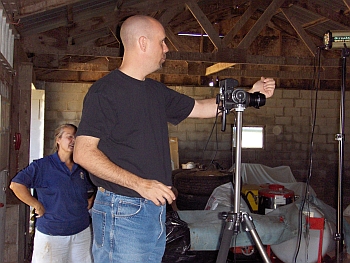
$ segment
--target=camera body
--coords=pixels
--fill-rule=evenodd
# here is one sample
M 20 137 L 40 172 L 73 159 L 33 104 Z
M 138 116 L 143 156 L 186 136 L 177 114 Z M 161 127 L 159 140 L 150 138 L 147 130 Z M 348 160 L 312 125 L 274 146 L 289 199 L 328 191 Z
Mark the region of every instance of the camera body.
M 260 106 L 264 106 L 266 102 L 266 98 L 265 95 L 259 92 L 251 93 L 245 91 L 241 89 L 235 89 L 238 85 L 238 81 L 234 79 L 228 79 L 220 80 L 219 84 L 220 92 L 217 96 L 217 104 L 221 105 L 221 111 L 228 113 L 231 109 L 239 107 L 247 107 L 252 106 L 258 109 Z

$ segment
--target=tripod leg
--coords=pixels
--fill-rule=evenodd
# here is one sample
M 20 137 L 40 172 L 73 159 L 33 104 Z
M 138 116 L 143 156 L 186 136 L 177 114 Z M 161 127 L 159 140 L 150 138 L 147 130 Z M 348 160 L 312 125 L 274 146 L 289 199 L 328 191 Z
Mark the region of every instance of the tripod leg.
M 216 262 L 217 263 L 226 263 L 231 242 L 233 236 L 235 220 L 233 220 L 230 216 L 225 222 L 225 227 L 223 231 L 221 242 L 218 255 Z
M 245 226 L 247 231 L 249 231 L 261 256 L 262 257 L 264 262 L 267 263 L 271 263 L 271 261 L 267 254 L 267 253 L 264 248 L 261 240 L 255 228 L 255 226 L 253 222 L 251 217 L 246 213 L 243 213 L 243 221 L 246 225 Z

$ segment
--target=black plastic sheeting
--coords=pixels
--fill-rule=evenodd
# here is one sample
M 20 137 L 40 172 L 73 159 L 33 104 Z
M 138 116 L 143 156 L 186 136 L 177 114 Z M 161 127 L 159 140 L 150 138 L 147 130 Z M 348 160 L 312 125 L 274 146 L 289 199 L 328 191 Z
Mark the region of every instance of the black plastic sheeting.
M 218 251 L 191 251 L 190 248 L 191 243 L 190 240 L 190 230 L 186 222 L 180 219 L 179 214 L 175 211 L 168 211 L 166 217 L 166 246 L 164 255 L 161 263 L 215 263 L 218 255 Z M 239 262 L 250 263 L 254 263 L 263 262 L 259 254 L 255 252 L 253 255 L 247 256 L 240 254 L 234 254 L 230 251 L 228 251 L 227 263 Z
M 216 261 L 217 251 L 190 251 L 190 247 L 191 243 L 190 238 L 190 230 L 186 222 L 180 219 L 179 214 L 175 211 L 168 211 L 166 217 L 166 246 L 164 255 L 161 263 L 188 263 L 192 262 L 199 263 L 211 263 Z

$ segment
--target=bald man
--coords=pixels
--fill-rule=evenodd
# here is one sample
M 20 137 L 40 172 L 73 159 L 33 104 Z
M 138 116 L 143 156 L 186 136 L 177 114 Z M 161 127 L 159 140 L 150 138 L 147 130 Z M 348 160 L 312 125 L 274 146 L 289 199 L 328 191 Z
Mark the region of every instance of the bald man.
M 216 99 L 196 100 L 168 88 L 162 83 L 146 78 L 147 75 L 161 68 L 166 58 L 168 48 L 165 42 L 166 35 L 163 26 L 156 20 L 150 17 L 137 15 L 129 18 L 122 25 L 120 34 L 125 50 L 122 64 L 119 69 L 113 71 L 93 84 L 85 97 L 80 125 L 78 129 L 74 150 L 74 161 L 88 170 L 91 174 L 91 179 L 99 189 L 92 210 L 92 221 L 94 234 L 93 253 L 95 262 L 102 263 L 108 262 L 133 263 L 160 263 L 165 249 L 165 207 L 167 201 L 170 205 L 176 198 L 171 188 L 171 164 L 168 137 L 168 122 L 176 125 L 186 118 L 215 118 L 217 110 Z M 251 92 L 259 91 L 269 97 L 273 94 L 275 87 L 275 80 L 262 78 L 252 86 Z

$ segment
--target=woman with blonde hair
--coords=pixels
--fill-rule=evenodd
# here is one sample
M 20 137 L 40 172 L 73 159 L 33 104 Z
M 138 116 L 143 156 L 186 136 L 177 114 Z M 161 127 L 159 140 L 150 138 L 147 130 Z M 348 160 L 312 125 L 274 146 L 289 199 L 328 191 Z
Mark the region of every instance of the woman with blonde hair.
M 90 225 L 90 215 L 88 210 L 91 208 L 94 196 L 94 187 L 89 178 L 87 171 L 73 161 L 73 152 L 75 141 L 76 126 L 72 124 L 62 124 L 55 130 L 54 149 L 54 153 L 50 155 L 34 161 L 29 165 L 18 173 L 11 181 L 10 188 L 21 201 L 35 209 L 36 220 L 33 255 L 31 263 L 46 263 L 50 262 L 65 263 L 92 263 L 91 246 L 92 237 Z M 29 188 L 35 189 L 37 198 L 32 195 Z

